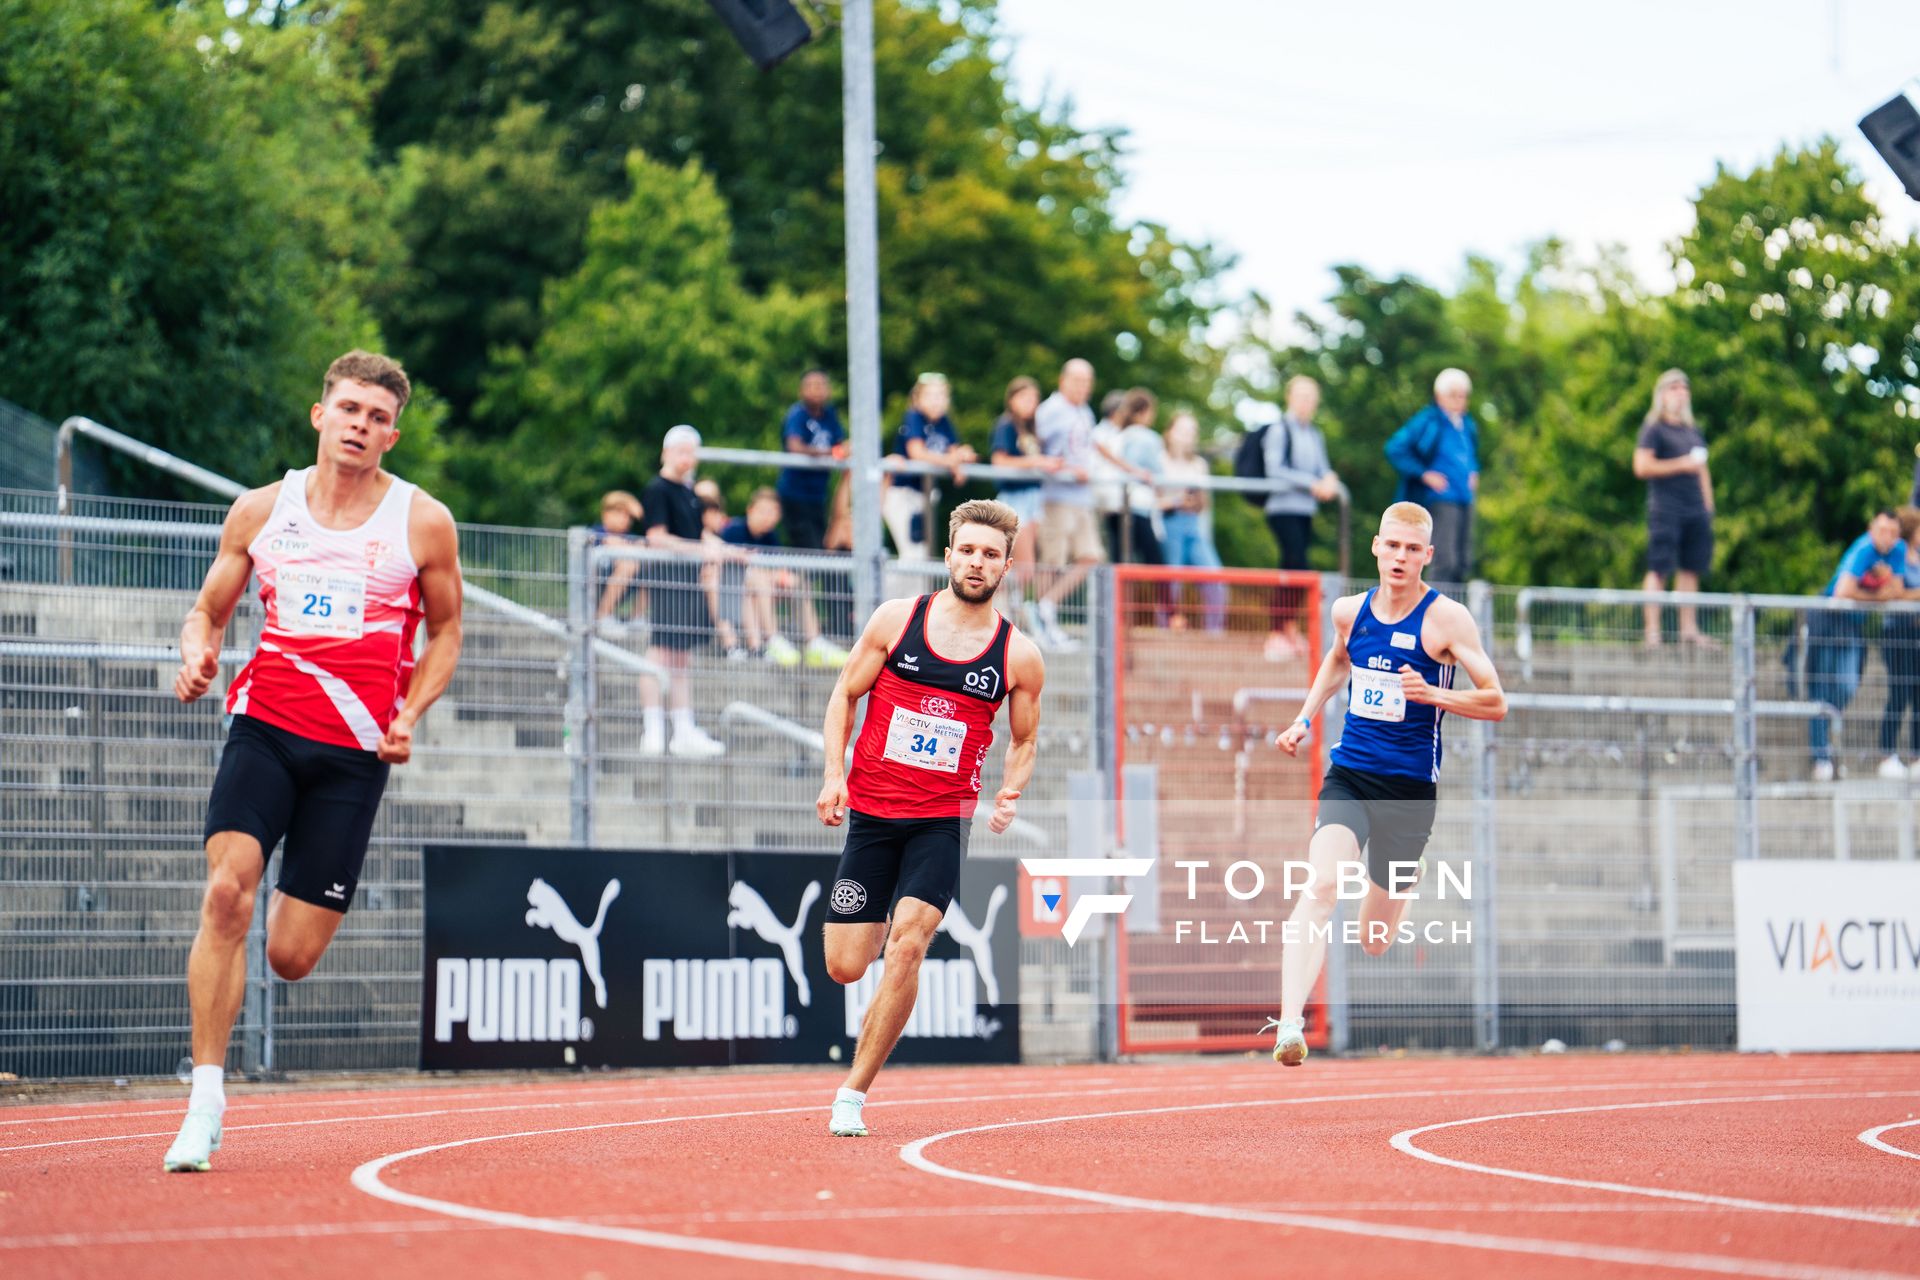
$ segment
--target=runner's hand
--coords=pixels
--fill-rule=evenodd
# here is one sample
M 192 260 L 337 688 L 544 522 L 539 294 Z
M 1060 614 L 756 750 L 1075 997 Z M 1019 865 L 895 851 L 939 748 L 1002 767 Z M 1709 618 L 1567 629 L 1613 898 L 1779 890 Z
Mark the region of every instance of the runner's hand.
M 996 794 L 993 811 L 989 821 L 989 828 L 992 833 L 997 835 L 1005 832 L 1016 817 L 1016 801 L 1021 793 L 1015 790 L 1001 789 Z
M 174 682 L 174 690 L 177 697 L 182 703 L 190 703 L 205 694 L 218 673 L 219 661 L 217 650 L 209 646 L 202 646 L 197 655 L 185 655 Z
M 829 827 L 839 827 L 845 820 L 848 802 L 846 782 L 843 778 L 825 782 L 816 803 L 816 809 L 820 822 Z
M 1276 746 L 1291 756 L 1297 755 L 1299 747 L 1310 732 L 1310 723 L 1297 720 L 1277 737 Z
M 1411 665 L 1404 664 L 1399 669 L 1404 697 L 1409 702 L 1434 703 L 1437 691 Z
M 389 764 L 404 764 L 410 761 L 413 732 L 413 721 L 403 713 L 395 717 L 376 748 L 377 759 Z

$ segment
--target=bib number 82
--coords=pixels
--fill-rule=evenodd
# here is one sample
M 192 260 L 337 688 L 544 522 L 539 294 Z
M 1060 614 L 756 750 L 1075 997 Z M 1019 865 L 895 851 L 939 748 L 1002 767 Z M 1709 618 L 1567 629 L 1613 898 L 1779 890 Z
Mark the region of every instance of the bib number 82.
M 1376 687 L 1367 687 L 1362 690 L 1362 703 L 1367 706 L 1380 707 L 1385 705 L 1385 698 L 1384 691 Z

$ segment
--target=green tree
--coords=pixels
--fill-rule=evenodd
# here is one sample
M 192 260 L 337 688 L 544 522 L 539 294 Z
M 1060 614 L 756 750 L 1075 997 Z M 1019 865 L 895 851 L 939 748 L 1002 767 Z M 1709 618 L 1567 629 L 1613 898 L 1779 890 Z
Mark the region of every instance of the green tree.
M 774 447 L 776 424 L 763 410 L 788 392 L 790 353 L 816 350 L 823 340 L 827 308 L 823 299 L 801 297 L 777 286 L 761 297 L 746 289 L 730 254 L 733 233 L 713 180 L 694 162 L 670 168 L 635 152 L 629 159 L 631 191 L 624 200 L 599 207 L 588 224 L 585 259 L 573 274 L 549 287 L 541 317 L 541 334 L 530 353 L 503 350 L 497 370 L 488 376 L 480 410 L 489 417 L 517 425 L 487 468 L 488 484 L 472 486 L 473 519 L 526 518 L 545 524 L 575 523 L 591 511 L 600 492 L 615 485 L 637 489 L 658 469 L 658 442 L 668 427 L 681 421 L 707 426 L 765 421 L 759 436 L 734 442 Z
M 360 297 L 373 278 L 394 264 L 357 83 L 337 72 L 313 30 L 230 29 L 190 11 L 164 13 L 136 0 L 0 0 L 0 172 L 0 393 L 54 419 L 82 412 L 214 468 L 251 481 L 311 454 L 303 419 L 327 361 L 351 345 L 379 345 L 378 329 Z M 417 416 L 421 449 L 433 436 L 432 413 Z
M 755 72 L 708 7 L 695 0 L 384 0 L 341 19 L 376 90 L 372 113 L 378 144 L 406 170 L 397 214 L 417 269 L 379 303 L 384 323 L 419 344 L 421 371 L 466 415 L 490 362 L 533 344 L 543 282 L 572 272 L 584 250 L 581 233 L 592 202 L 623 198 L 630 149 L 675 162 L 697 158 L 723 197 L 734 230 L 733 256 L 746 289 L 839 294 L 842 289 L 840 50 L 830 34 L 763 76 Z M 1105 385 L 1151 384 L 1168 399 L 1206 400 L 1217 364 L 1205 330 L 1220 304 L 1210 285 L 1225 263 L 1211 248 L 1181 244 L 1155 226 L 1123 224 L 1110 210 L 1121 181 L 1122 138 L 1078 129 L 1061 110 L 1019 104 L 1008 87 L 993 0 L 880 4 L 876 34 L 883 342 L 891 424 L 917 371 L 937 368 L 955 382 L 957 423 L 981 445 L 1007 379 L 1020 372 L 1048 377 L 1068 355 L 1091 357 Z M 500 437 L 516 425 L 483 408 L 470 423 L 482 437 Z M 844 337 L 836 323 L 817 358 L 844 368 Z M 752 409 L 752 424 L 775 420 L 788 388 Z M 788 382 L 807 357 L 796 351 L 787 359 Z

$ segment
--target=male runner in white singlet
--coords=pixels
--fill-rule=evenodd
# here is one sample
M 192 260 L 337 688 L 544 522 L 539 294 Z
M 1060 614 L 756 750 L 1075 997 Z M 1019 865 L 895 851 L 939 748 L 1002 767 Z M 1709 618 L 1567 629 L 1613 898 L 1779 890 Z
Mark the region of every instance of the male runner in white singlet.
M 317 464 L 237 498 L 225 522 L 218 553 L 181 633 L 182 664 L 173 687 L 183 703 L 202 697 L 217 675 L 223 634 L 251 576 L 257 579 L 264 618 L 258 650 L 227 691 L 231 724 L 204 823 L 209 872 L 200 925 L 189 959 L 193 1077 L 187 1117 L 162 1166 L 168 1171 L 207 1171 L 221 1140 L 224 1060 L 245 983 L 244 943 L 266 862 L 283 835 L 287 843 L 268 913 L 268 960 L 287 981 L 306 977 L 326 949 L 352 900 L 389 766 L 409 761 L 414 725 L 452 678 L 461 645 L 461 583 L 455 523 L 444 505 L 380 468 L 383 456 L 398 439 L 398 419 L 411 394 L 401 365 L 383 356 L 354 350 L 331 364 L 309 418 L 318 435 Z M 416 669 L 413 638 L 423 616 L 430 637 Z
M 833 692 L 824 722 L 825 772 L 816 812 L 824 825 L 849 827 L 824 926 L 825 957 L 831 978 L 844 985 L 858 981 L 885 946 L 885 971 L 861 1027 L 850 1072 L 831 1106 L 829 1132 L 835 1136 L 865 1136 L 865 1093 L 895 1046 L 915 1006 L 922 959 L 956 891 L 981 786 L 981 766 L 993 739 L 992 721 L 1005 700 L 1010 741 L 988 828 L 997 835 L 1007 830 L 1035 764 L 1044 664 L 1037 647 L 991 607 L 1019 530 L 1016 513 L 998 501 L 976 500 L 958 505 L 950 516 L 947 588 L 918 598 L 891 600 L 878 606 L 859 638 Z M 849 774 L 843 769 L 855 705 L 869 699 Z

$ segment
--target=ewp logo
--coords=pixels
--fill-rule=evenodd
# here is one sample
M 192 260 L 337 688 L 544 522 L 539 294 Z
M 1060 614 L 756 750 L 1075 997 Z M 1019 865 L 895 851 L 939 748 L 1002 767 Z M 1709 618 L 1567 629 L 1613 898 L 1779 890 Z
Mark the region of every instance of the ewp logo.
M 1102 859 L 1070 858 L 1022 858 L 1022 865 L 1031 877 L 1111 876 L 1124 879 L 1148 874 L 1155 860 L 1148 858 L 1114 858 Z M 1133 894 L 1078 894 L 1073 903 L 1060 934 L 1070 947 L 1076 943 L 1091 917 L 1097 914 L 1121 915 L 1132 902 Z M 1057 904 L 1057 899 L 1047 904 L 1050 909 Z

